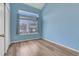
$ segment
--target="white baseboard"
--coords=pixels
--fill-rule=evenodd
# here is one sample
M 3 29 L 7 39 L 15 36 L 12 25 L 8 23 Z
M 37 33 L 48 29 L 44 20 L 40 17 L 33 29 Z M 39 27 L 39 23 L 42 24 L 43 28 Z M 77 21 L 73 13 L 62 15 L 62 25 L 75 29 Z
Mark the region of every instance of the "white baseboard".
M 70 47 L 66 46 L 62 44 L 60 44 L 54 41 L 48 40 L 47 38 L 43 38 L 43 39 L 52 43 L 54 43 L 58 45 L 62 46 L 66 48 L 79 53 L 79 50 L 74 49 Z
M 47 38 L 43 38 L 43 39 L 52 43 L 54 43 L 58 45 L 62 46 L 66 48 L 79 53 L 79 50 L 74 49 L 70 47 L 66 46 L 62 44 L 60 44 L 54 41 L 48 40 Z M 28 40 L 24 40 L 14 41 L 9 44 L 13 43 L 25 41 L 32 40 L 34 39 L 26 39 Z M 36 39 L 40 39 L 38 38 L 33 38 Z
M 40 38 L 35 38 L 31 39 L 21 40 L 10 42 L 12 43 L 21 42 L 31 40 L 38 39 Z

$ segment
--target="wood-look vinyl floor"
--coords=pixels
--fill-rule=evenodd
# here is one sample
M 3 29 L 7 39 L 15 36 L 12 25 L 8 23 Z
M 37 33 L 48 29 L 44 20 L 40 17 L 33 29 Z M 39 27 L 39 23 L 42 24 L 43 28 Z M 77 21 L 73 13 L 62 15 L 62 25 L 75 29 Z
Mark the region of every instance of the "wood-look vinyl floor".
M 47 41 L 42 39 L 35 39 L 33 40 L 28 41 L 13 43 L 11 44 L 7 52 L 7 56 L 76 56 L 79 54 L 76 52 L 71 50 L 58 45 Z

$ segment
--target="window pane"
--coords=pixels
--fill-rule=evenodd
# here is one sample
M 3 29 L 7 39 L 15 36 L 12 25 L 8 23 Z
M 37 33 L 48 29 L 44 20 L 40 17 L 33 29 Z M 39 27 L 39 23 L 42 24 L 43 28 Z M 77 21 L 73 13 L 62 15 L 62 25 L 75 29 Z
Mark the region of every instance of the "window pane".
M 30 14 L 22 14 L 20 13 L 18 14 L 19 17 L 18 18 L 19 18 L 19 28 L 18 28 L 18 34 L 20 34 L 20 35 L 34 34 L 34 33 L 38 33 L 38 21 L 37 18 L 39 17 L 35 16 L 37 14 L 33 15 L 33 13 Z M 31 16 L 28 16 L 31 15 Z M 23 12 L 22 12 L 23 13 Z M 33 16 L 32 15 L 33 15 Z

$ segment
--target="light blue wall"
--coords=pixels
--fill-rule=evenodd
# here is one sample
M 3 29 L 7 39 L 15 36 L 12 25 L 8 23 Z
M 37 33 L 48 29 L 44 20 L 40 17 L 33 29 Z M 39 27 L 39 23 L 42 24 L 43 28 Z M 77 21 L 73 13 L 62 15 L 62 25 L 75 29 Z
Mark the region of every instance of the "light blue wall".
M 64 45 L 75 49 L 78 50 L 79 50 L 79 4 L 65 4 L 67 3 L 63 4 L 55 4 L 51 3 L 53 4 L 46 4 L 46 5 L 43 11 L 43 28 L 42 26 L 43 30 L 43 38 L 47 38 L 48 39 L 56 42 Z
M 36 38 L 41 38 L 42 32 L 41 34 L 42 30 L 42 27 L 41 29 L 42 24 L 41 20 L 42 21 L 41 15 L 41 11 L 38 9 L 32 7 L 24 4 L 17 3 L 15 4 L 10 4 L 10 11 L 11 9 L 10 14 L 10 34 L 11 38 L 10 36 L 11 42 L 18 41 L 22 40 L 20 41 L 24 40 Z M 18 13 L 17 14 L 18 10 L 24 10 L 25 11 L 34 13 L 39 14 L 39 20 L 38 18 L 39 26 L 39 33 L 38 34 L 30 35 L 20 35 L 16 34 L 17 25 L 18 21 L 17 15 Z

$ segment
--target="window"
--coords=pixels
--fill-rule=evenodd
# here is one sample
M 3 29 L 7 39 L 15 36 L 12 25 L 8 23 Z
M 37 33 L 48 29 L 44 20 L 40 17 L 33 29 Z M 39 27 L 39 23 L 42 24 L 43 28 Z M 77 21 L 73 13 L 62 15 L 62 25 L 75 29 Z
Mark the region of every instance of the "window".
M 19 25 L 18 30 L 18 34 L 23 35 L 33 34 L 37 34 L 38 32 L 38 14 L 28 12 L 20 10 L 18 12 Z

